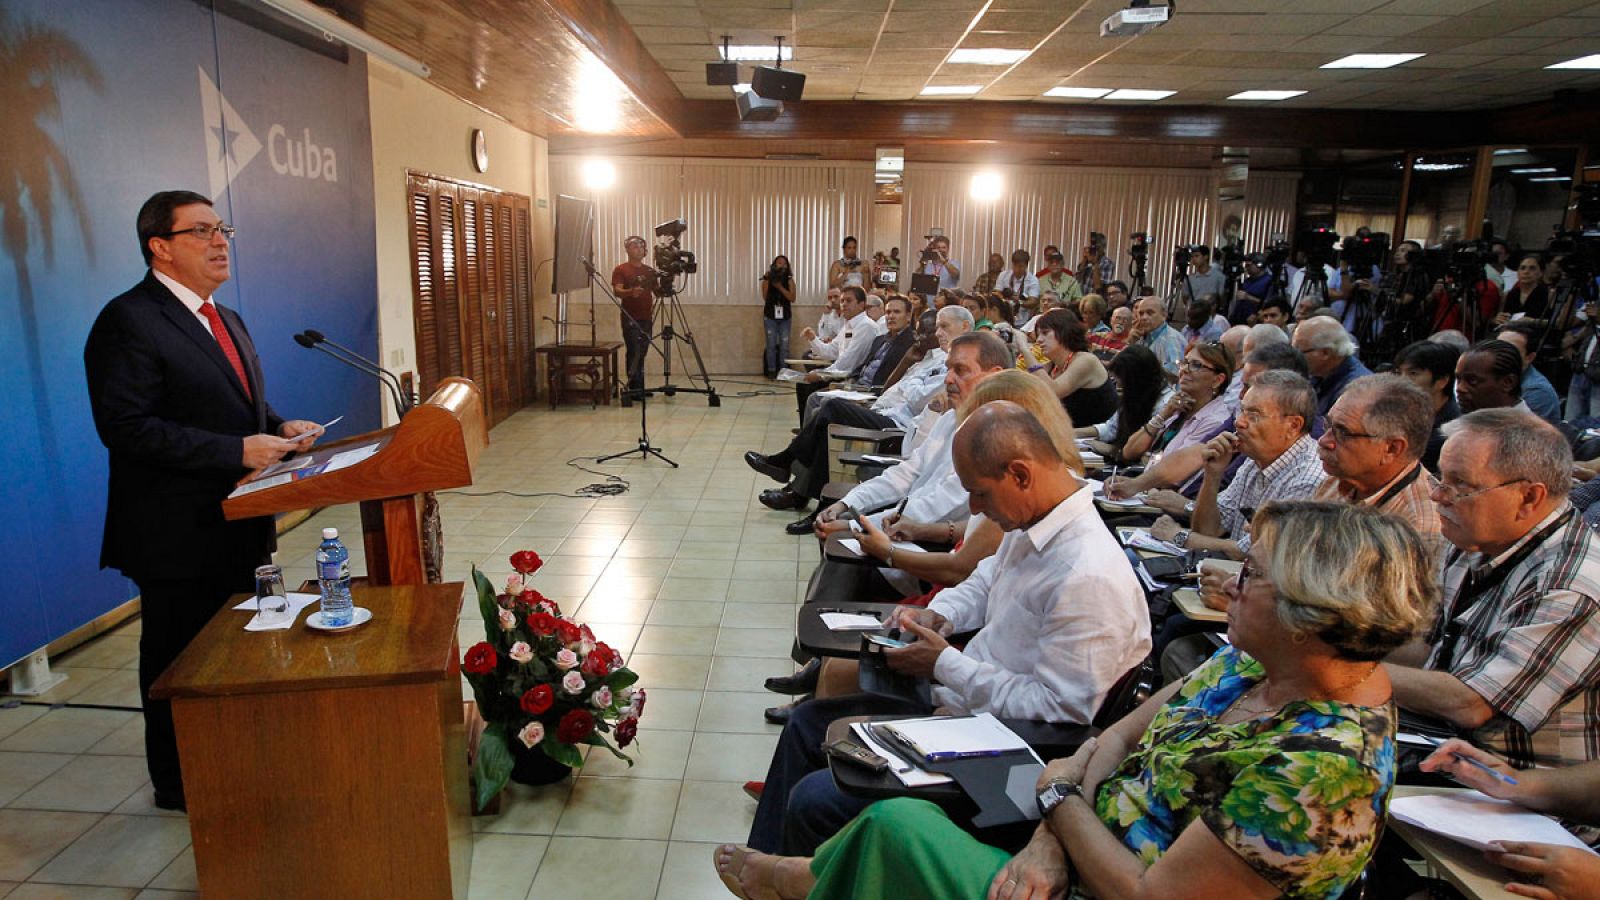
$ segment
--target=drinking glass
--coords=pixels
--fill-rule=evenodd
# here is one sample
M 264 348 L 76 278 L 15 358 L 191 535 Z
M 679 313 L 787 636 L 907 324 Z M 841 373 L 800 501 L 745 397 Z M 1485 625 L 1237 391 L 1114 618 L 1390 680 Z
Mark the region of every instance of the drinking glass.
M 287 615 L 289 608 L 281 567 L 277 565 L 264 565 L 255 569 L 256 593 L 258 612 L 264 616 L 278 616 Z

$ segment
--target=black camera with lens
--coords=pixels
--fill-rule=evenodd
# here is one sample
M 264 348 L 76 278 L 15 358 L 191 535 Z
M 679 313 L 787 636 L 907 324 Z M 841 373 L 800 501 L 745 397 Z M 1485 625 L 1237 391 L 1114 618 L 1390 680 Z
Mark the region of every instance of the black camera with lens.
M 1306 267 L 1314 267 L 1319 271 L 1325 266 L 1331 267 L 1337 262 L 1337 253 L 1335 248 L 1340 236 L 1333 229 L 1325 227 L 1315 227 L 1301 233 L 1298 243 L 1306 255 Z
M 1154 240 L 1145 232 L 1136 232 L 1129 235 L 1130 245 L 1129 254 L 1132 259 L 1142 262 L 1147 259 L 1149 246 Z
M 1390 235 L 1386 233 L 1372 233 L 1364 235 L 1351 235 L 1344 240 L 1340 253 L 1341 257 L 1352 270 L 1362 273 L 1363 277 L 1374 268 L 1382 268 L 1390 259 Z
M 652 232 L 659 239 L 654 249 L 653 262 L 659 274 L 658 294 L 673 294 L 672 281 L 677 276 L 697 273 L 698 265 L 694 253 L 681 248 L 680 239 L 687 229 L 686 221 L 680 218 L 656 226 Z

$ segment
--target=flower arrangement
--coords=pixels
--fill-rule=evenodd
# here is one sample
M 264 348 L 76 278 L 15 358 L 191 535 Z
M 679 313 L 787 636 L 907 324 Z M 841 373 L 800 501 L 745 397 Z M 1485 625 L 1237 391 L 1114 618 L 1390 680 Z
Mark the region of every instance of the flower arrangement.
M 499 793 L 510 776 L 518 753 L 541 752 L 558 763 L 574 769 L 582 765 L 578 744 L 603 747 L 632 766 L 632 759 L 619 751 L 634 741 L 646 698 L 645 691 L 634 686 L 638 676 L 623 665 L 621 654 L 596 638 L 590 628 L 565 618 L 556 604 L 527 585 L 527 579 L 544 564 L 534 551 L 522 550 L 509 557 L 514 571 L 500 593 L 477 567 L 472 570 L 487 639 L 465 650 L 462 666 L 487 728 L 479 739 L 475 765 L 477 807 L 482 809 Z

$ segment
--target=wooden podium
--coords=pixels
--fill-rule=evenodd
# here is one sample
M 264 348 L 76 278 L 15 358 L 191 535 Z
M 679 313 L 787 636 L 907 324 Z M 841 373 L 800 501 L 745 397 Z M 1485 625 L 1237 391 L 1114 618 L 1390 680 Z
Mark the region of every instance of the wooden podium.
M 230 898 L 466 897 L 472 860 L 466 747 L 456 634 L 463 585 L 459 583 L 354 588 L 354 602 L 374 613 L 372 621 L 344 634 L 313 631 L 304 624 L 314 605 L 287 631 L 245 632 L 251 613 L 231 609 L 247 595 L 232 599 L 153 686 L 152 696 L 172 700 L 200 890 L 204 896 Z
M 427 401 L 412 409 L 398 425 L 321 446 L 302 457 L 266 469 L 244 484 L 222 505 L 226 519 L 232 520 L 359 501 L 369 585 L 426 583 L 425 548 L 429 519 L 426 493 L 471 485 L 475 462 L 488 440 L 482 393 L 470 379 L 445 378 Z

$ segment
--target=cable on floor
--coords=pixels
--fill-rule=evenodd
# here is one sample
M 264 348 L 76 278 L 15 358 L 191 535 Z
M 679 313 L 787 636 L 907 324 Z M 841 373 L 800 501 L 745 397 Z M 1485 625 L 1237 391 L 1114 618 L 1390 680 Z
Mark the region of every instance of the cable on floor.
M 435 492 L 441 494 L 476 497 L 507 496 L 523 499 L 546 497 L 557 497 L 576 499 L 616 496 L 626 493 L 630 488 L 629 482 L 619 474 L 590 468 L 580 464 L 581 460 L 597 460 L 599 456 L 580 456 L 567 460 L 566 465 L 592 475 L 600 476 L 604 481 L 587 484 L 570 493 L 562 492 L 536 492 L 528 493 L 502 490 L 475 492 L 455 490 Z

